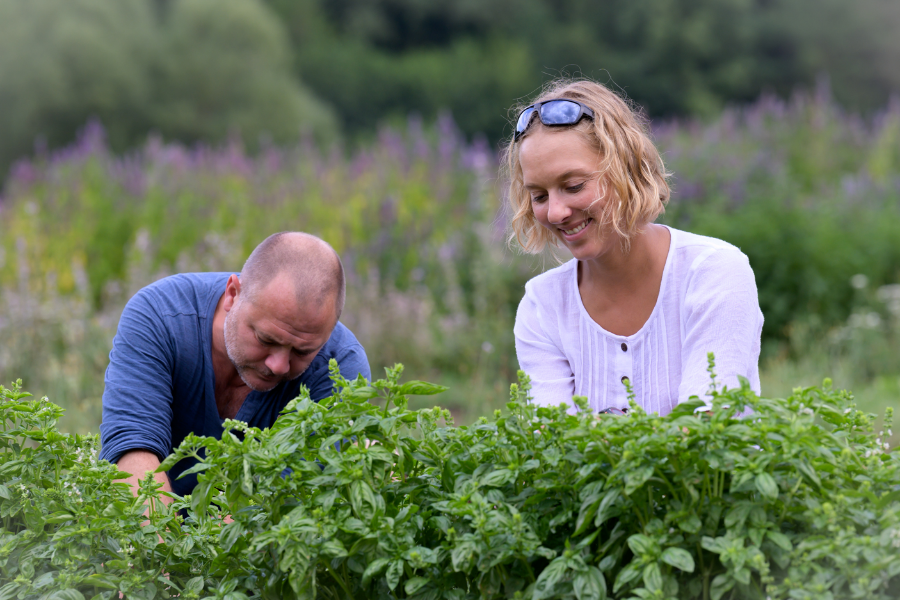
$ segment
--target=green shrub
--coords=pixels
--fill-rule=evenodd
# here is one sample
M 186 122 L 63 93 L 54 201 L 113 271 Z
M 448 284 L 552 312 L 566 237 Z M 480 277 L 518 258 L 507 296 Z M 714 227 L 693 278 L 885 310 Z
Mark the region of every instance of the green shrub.
M 90 118 L 101 118 L 109 129 L 112 142 L 119 148 L 132 144 L 146 134 L 147 124 L 144 117 L 151 101 L 152 89 L 148 74 L 155 59 L 155 23 L 149 5 L 141 0 L 127 0 L 111 3 L 100 0 L 45 0 L 37 2 L 2 0 L 0 4 L 0 101 L 4 107 L 0 114 L 0 181 L 5 179 L 10 163 L 34 151 L 36 139 L 51 148 L 70 143 L 76 131 Z
M 86 598 L 116 598 L 119 590 L 129 598 L 141 599 L 164 598 L 202 583 L 202 578 L 192 572 L 187 552 L 199 539 L 193 536 L 189 545 L 179 544 L 184 538 L 175 522 L 175 512 L 159 501 L 157 486 L 151 477 L 142 482 L 140 495 L 134 497 L 128 485 L 117 481 L 128 476 L 106 461 L 97 461 L 98 436 L 60 434 L 56 424 L 63 411 L 45 398 L 33 401 L 14 384 L 10 390 L 0 386 L 0 535 L 0 599 L 25 599 L 82 600 Z M 144 513 L 150 503 L 149 523 Z
M 219 143 L 231 136 L 241 136 L 252 145 L 263 136 L 278 142 L 296 141 L 303 131 L 330 140 L 338 128 L 330 108 L 308 91 L 292 73 L 289 42 L 281 22 L 259 0 L 177 0 L 170 2 L 143 0 L 41 0 L 34 2 L 0 0 L 0 163 L 0 182 L 5 180 L 11 163 L 34 152 L 36 141 L 50 151 L 71 143 L 89 118 L 102 119 L 112 146 L 121 152 L 143 142 L 150 131 L 187 142 Z
M 282 26 L 260 1 L 253 0 L 175 0 L 168 9 L 158 43 L 160 56 L 156 100 L 151 112 L 150 127 L 167 138 L 193 142 L 219 143 L 237 134 L 254 146 L 262 135 L 277 143 L 295 142 L 302 133 L 313 134 L 321 140 L 331 140 L 337 132 L 337 125 L 330 108 L 307 90 L 290 72 L 291 64 L 288 41 Z
M 35 576 L 78 599 L 100 580 L 113 584 L 156 575 L 154 594 L 237 600 L 247 598 L 533 598 L 895 598 L 900 588 L 900 462 L 872 430 L 872 418 L 856 410 L 850 394 L 833 390 L 827 380 L 821 388 L 798 389 L 786 400 L 758 398 L 749 388 L 712 392 L 711 411 L 695 398 L 665 417 L 649 415 L 634 404 L 626 417 L 569 414 L 564 407 L 538 407 L 527 400 L 527 378 L 512 387 L 508 411 L 456 428 L 444 409 L 407 410 L 408 395 L 434 394 L 443 388 L 422 382 L 399 383 L 402 367 L 387 370 L 386 379 L 343 381 L 332 364 L 338 392 L 317 404 L 305 394 L 290 403 L 273 427 L 262 431 L 231 420 L 222 439 L 190 437 L 162 464 L 161 471 L 186 458 L 196 460 L 199 486 L 173 508 L 190 508 L 184 521 L 162 506 L 149 515 L 150 527 L 136 528 L 142 499 L 128 503 L 120 489 L 119 505 L 98 494 L 99 508 L 66 505 L 63 471 L 79 469 L 52 428 L 53 411 L 46 402 L 26 403 L 4 389 L 3 417 L 34 427 L 35 415 L 46 414 L 42 429 L 4 429 L 4 485 L 0 498 L 3 527 L 0 549 L 0 598 L 39 598 Z M 68 535 L 92 533 L 81 544 L 109 538 L 118 522 L 101 521 L 119 511 L 144 561 L 137 570 L 124 572 L 109 548 L 77 552 Z M 113 468 L 99 464 L 87 480 L 107 481 L 115 476 Z M 148 593 L 126 592 L 126 597 L 155 597 Z M 153 496 L 149 478 L 142 493 Z

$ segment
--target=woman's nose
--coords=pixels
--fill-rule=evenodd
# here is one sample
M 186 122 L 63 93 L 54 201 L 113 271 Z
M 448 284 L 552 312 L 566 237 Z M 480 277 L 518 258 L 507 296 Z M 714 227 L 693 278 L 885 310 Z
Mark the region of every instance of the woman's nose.
M 551 192 L 548 196 L 548 219 L 550 223 L 556 224 L 565 221 L 571 214 L 571 209 L 565 201 L 557 194 Z

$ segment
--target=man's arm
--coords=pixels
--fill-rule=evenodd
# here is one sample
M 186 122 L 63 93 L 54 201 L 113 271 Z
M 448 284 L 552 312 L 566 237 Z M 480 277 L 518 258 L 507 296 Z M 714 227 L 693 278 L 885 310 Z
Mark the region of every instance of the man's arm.
M 120 457 L 117 465 L 120 471 L 132 474 L 124 481 L 132 487 L 133 494 L 137 497 L 139 486 L 139 480 L 144 478 L 147 471 L 154 472 L 161 464 L 158 458 L 154 453 L 143 450 L 133 450 L 127 452 Z M 171 493 L 172 489 L 166 473 L 155 473 L 154 477 L 156 481 L 163 484 L 161 491 Z M 160 500 L 166 504 L 170 504 L 174 499 L 168 496 L 160 496 Z
M 133 475 L 127 480 L 137 492 L 137 480 L 142 479 L 147 470 L 153 471 L 160 465 L 158 456 L 165 456 L 171 451 L 172 396 L 172 358 L 165 325 L 147 296 L 147 292 L 141 291 L 129 301 L 120 319 L 110 355 L 110 362 L 106 372 L 103 405 L 100 458 L 117 464 L 120 470 Z M 171 491 L 166 475 L 159 475 L 166 478 L 164 490 Z

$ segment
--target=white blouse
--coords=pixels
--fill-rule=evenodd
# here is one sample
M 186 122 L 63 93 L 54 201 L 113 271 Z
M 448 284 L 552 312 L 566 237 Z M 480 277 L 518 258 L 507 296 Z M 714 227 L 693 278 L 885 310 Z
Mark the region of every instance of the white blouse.
M 571 404 L 572 395 L 586 396 L 593 410 L 628 407 L 624 377 L 630 380 L 638 404 L 648 412 L 663 415 L 691 396 L 706 397 L 710 384 L 707 353 L 714 352 L 716 381 L 730 388 L 739 386 L 738 375 L 748 379 L 753 390 L 760 393 L 758 364 L 763 316 L 759 307 L 755 278 L 747 257 L 738 248 L 720 240 L 669 228 L 671 238 L 657 302 L 648 320 L 637 333 L 629 336 L 613 335 L 595 322 L 584 308 L 577 283 L 577 260 L 572 260 L 530 280 L 518 309 L 514 331 L 519 365 L 531 378 L 534 401 L 541 405 Z

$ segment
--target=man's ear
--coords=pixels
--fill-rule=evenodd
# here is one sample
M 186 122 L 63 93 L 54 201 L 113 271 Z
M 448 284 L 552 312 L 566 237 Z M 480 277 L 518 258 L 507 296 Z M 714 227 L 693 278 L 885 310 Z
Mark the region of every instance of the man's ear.
M 241 283 L 238 275 L 232 273 L 226 283 L 226 289 L 224 294 L 222 307 L 226 313 L 232 309 L 237 301 L 241 291 Z

